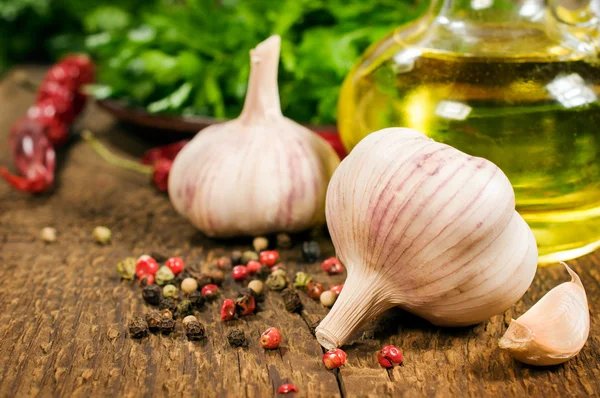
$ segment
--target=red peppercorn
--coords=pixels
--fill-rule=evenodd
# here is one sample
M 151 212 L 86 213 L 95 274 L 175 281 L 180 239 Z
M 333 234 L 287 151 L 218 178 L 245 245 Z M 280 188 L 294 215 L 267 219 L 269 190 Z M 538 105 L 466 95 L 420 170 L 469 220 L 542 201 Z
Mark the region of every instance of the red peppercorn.
M 307 295 L 312 298 L 318 300 L 325 289 L 321 283 L 313 282 L 309 282 L 307 286 Z
M 259 257 L 260 263 L 269 267 L 270 267 L 274 266 L 277 262 L 279 258 L 279 255 L 277 251 L 273 250 L 267 250 L 269 251 L 264 251 L 260 252 Z
M 276 264 L 270 268 L 270 272 L 272 273 L 276 271 L 277 270 L 286 270 L 286 268 L 285 264 L 281 263 L 278 263 Z
M 236 307 L 234 301 L 230 299 L 225 299 L 222 305 L 220 314 L 221 320 L 226 321 L 234 319 L 235 311 Z
M 136 275 L 141 279 L 145 275 L 155 275 L 159 268 L 158 264 L 155 259 L 147 255 L 142 255 L 137 259 L 136 264 Z
M 337 295 L 339 296 L 344 286 L 343 283 L 342 285 L 338 285 L 332 286 L 329 290 L 333 292 Z
M 222 270 L 227 270 L 231 269 L 232 263 L 231 258 L 229 257 L 224 256 L 219 258 L 218 258 L 215 263 L 218 268 Z
M 339 349 L 335 349 L 329 351 L 323 355 L 323 363 L 325 364 L 326 368 L 330 370 L 335 368 L 339 368 L 346 363 L 346 354 L 343 350 Z
M 280 331 L 276 328 L 270 327 L 261 334 L 260 343 L 264 349 L 274 349 L 280 346 L 281 339 L 281 335 Z
M 150 285 L 154 283 L 155 279 L 154 275 L 150 274 L 144 274 L 140 277 L 140 283 L 144 286 Z
M 337 258 L 333 257 L 332 257 L 323 261 L 322 265 L 321 263 L 321 268 L 326 272 L 331 275 L 335 274 L 339 274 L 343 272 L 344 268 L 343 267 Z
M 291 384 L 282 384 L 278 389 L 278 394 L 286 394 L 299 392 L 298 388 L 295 385 Z
M 159 159 L 154 165 L 153 173 L 152 177 L 152 181 L 160 192 L 168 192 L 168 180 L 173 161 L 166 159 Z
M 211 299 L 215 298 L 218 294 L 218 286 L 214 284 L 208 284 L 203 287 L 201 291 L 202 295 L 203 295 L 208 298 Z
M 249 315 L 253 314 L 256 308 L 256 302 L 254 296 L 251 294 L 246 294 L 236 299 L 236 308 L 238 315 L 243 316 Z
M 184 267 L 184 262 L 181 258 L 177 257 L 171 257 L 166 261 L 165 265 L 176 275 L 183 271 Z
M 232 276 L 234 280 L 239 281 L 244 280 L 248 275 L 248 271 L 246 267 L 247 266 L 240 265 L 236 265 L 232 270 Z
M 258 272 L 261 269 L 262 265 L 260 262 L 253 260 L 252 260 L 248 262 L 246 266 L 247 269 L 250 274 L 254 274 Z
M 403 362 L 403 358 L 402 353 L 396 346 L 392 345 L 387 345 L 380 350 L 378 354 L 378 361 L 381 366 L 388 369 L 400 364 Z

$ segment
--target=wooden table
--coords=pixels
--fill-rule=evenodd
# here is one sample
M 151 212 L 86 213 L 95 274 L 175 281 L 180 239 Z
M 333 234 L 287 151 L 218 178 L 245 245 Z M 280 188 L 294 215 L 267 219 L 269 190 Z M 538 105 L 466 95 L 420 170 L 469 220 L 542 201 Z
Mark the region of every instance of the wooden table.
M 348 364 L 338 372 L 328 372 L 321 363 L 322 350 L 310 329 L 328 311 L 302 293 L 304 309 L 301 315 L 286 313 L 278 293 L 268 293 L 258 315 L 226 323 L 219 321 L 219 301 L 209 305 L 198 316 L 206 326 L 208 338 L 199 342 L 188 342 L 179 325 L 171 336 L 154 335 L 138 340 L 130 338 L 126 325 L 131 316 L 148 310 L 135 283 L 120 281 L 114 265 L 125 257 L 156 251 L 183 257 L 188 265 L 206 270 L 213 259 L 234 249 L 249 249 L 250 241 L 218 241 L 207 239 L 174 212 L 166 195 L 156 192 L 144 176 L 115 168 L 102 160 L 80 140 L 69 146 L 59 160 L 56 191 L 49 195 L 31 196 L 15 192 L 2 182 L 0 190 L 0 396 L 73 396 L 94 397 L 117 396 L 272 396 L 280 384 L 291 381 L 300 388 L 300 396 L 341 396 L 356 397 L 395 396 L 579 396 L 600 394 L 600 333 L 596 319 L 600 306 L 600 255 L 590 255 L 570 263 L 587 289 L 592 319 L 591 337 L 579 355 L 563 365 L 539 369 L 518 363 L 496 346 L 511 318 L 521 315 L 548 290 L 569 278 L 560 265 L 540 269 L 529 291 L 513 308 L 485 323 L 469 328 L 441 329 L 399 310 L 390 310 L 347 345 Z M 110 117 L 91 106 L 80 125 L 95 131 L 102 141 L 120 155 L 137 158 L 150 144 L 123 131 Z M 19 88 L 8 74 L 0 85 L 0 164 L 11 164 L 7 140 L 9 127 L 34 100 L 34 95 Z M 303 238 L 297 236 L 294 248 L 280 252 L 291 276 L 298 270 L 306 271 L 325 284 L 343 283 L 344 276 L 328 277 L 316 265 L 302 262 L 299 245 Z M 374 354 L 385 344 L 395 344 L 404 351 L 405 364 L 390 371 L 380 368 Z M 269 326 L 277 326 L 285 336 L 280 350 L 264 351 L 258 344 L 259 334 Z M 224 336 L 233 328 L 243 328 L 250 343 L 247 349 L 230 348 Z M 107 246 L 96 245 L 90 236 L 94 226 L 105 225 L 113 230 L 113 243 Z M 58 229 L 58 241 L 47 245 L 39 239 L 40 230 L 47 225 Z M 334 255 L 330 241 L 322 234 L 318 236 L 324 256 Z M 224 285 L 224 295 L 232 298 L 240 287 L 229 278 Z

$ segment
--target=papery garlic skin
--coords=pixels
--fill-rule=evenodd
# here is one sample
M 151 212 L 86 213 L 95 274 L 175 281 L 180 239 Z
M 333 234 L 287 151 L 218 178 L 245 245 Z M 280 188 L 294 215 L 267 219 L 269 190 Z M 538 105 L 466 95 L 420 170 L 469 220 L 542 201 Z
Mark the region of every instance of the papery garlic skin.
M 326 208 L 327 222 L 338 257 L 347 268 L 348 278 L 334 307 L 316 330 L 318 340 L 326 349 L 341 346 L 357 328 L 390 307 L 399 306 L 428 320 L 436 325 L 459 326 L 478 323 L 506 310 L 524 294 L 533 279 L 537 264 L 537 248 L 533 233 L 515 209 L 514 191 L 507 178 L 497 166 L 487 160 L 470 156 L 451 147 L 434 141 L 414 130 L 403 128 L 389 128 L 371 134 L 360 142 L 336 170 L 328 188 Z
M 499 341 L 499 347 L 507 349 L 514 358 L 524 363 L 541 366 L 560 364 L 577 355 L 583 347 L 588 338 L 590 325 L 589 310 L 585 290 L 577 274 L 563 263 L 572 279 L 552 289 L 530 309 L 516 320 L 512 320 L 510 325 L 503 337 Z
M 243 111 L 239 118 L 204 129 L 181 151 L 174 161 L 169 178 L 169 195 L 175 209 L 206 235 L 214 237 L 253 236 L 276 232 L 294 232 L 304 230 L 324 221 L 324 207 L 327 185 L 332 174 L 339 163 L 338 156 L 327 142 L 306 128 L 283 116 L 280 108 L 277 79 L 280 44 L 280 36 L 273 36 L 251 51 L 251 72 L 248 91 Z

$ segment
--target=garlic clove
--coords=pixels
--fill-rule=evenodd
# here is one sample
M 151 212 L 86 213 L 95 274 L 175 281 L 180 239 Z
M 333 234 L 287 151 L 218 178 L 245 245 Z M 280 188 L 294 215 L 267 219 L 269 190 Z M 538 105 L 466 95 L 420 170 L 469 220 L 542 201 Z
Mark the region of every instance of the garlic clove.
M 588 305 L 585 291 L 578 275 L 564 263 L 563 264 L 572 278 L 570 282 L 561 284 L 551 290 L 521 317 L 512 321 L 507 331 L 499 341 L 500 348 L 507 349 L 514 358 L 524 363 L 541 366 L 560 364 L 577 355 L 584 345 L 589 335 L 590 322 Z

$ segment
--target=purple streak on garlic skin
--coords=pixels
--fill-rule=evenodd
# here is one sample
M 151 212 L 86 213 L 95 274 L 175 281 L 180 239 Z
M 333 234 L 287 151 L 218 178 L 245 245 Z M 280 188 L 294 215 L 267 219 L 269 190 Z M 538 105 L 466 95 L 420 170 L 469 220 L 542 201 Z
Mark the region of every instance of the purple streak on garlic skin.
M 274 35 L 251 51 L 251 69 L 248 92 L 242 113 L 237 119 L 206 128 L 191 141 L 179 154 L 174 161 L 169 182 L 170 197 L 174 208 L 205 234 L 215 237 L 230 237 L 244 235 L 256 235 L 277 232 L 297 232 L 324 222 L 325 196 L 328 182 L 339 162 L 339 158 L 327 142 L 302 126 L 284 117 L 281 113 L 277 83 L 277 70 L 279 58 L 280 38 Z M 193 187 L 193 195 L 181 196 L 181 185 Z
M 397 305 L 422 317 L 437 325 L 456 326 L 475 324 L 504 311 L 520 298 L 532 281 L 537 266 L 537 248 L 532 232 L 515 210 L 514 193 L 506 176 L 491 162 L 467 155 L 449 146 L 437 143 L 421 134 L 410 129 L 386 129 L 367 136 L 341 164 L 332 178 L 327 193 L 327 222 L 337 255 L 347 268 L 348 277 L 343 290 L 331 311 L 317 329 L 317 338 L 324 347 L 331 348 L 342 345 L 356 329 L 390 307 Z

